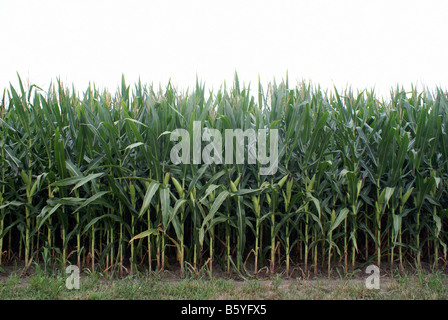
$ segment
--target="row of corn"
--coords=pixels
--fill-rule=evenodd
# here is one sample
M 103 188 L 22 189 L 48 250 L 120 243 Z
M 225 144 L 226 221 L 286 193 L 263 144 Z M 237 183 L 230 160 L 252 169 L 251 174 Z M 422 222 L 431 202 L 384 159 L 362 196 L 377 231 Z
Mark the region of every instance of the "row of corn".
M 91 86 L 81 94 L 57 82 L 46 91 L 34 85 L 25 89 L 19 77 L 19 87 L 4 90 L 0 107 L 0 266 L 18 258 L 28 267 L 34 262 L 48 261 L 61 265 L 74 264 L 94 270 L 128 272 L 163 270 L 177 268 L 182 272 L 218 268 L 228 272 L 235 271 L 241 274 L 256 274 L 262 270 L 292 274 L 295 270 L 332 272 L 336 267 L 348 272 L 365 263 L 387 264 L 391 267 L 421 266 L 423 262 L 439 268 L 446 263 L 447 222 L 448 126 L 447 93 L 437 89 L 433 92 L 392 90 L 389 99 L 379 100 L 373 91 L 352 92 L 324 91 L 305 83 L 290 87 L 287 79 L 279 84 L 273 82 L 265 88 L 259 83 L 256 89 L 240 86 L 237 75 L 232 87 L 223 86 L 215 92 L 207 92 L 200 82 L 190 91 L 180 92 L 170 85 L 158 88 L 137 83 L 131 87 L 124 82 L 114 95 Z M 224 133 L 226 129 L 267 129 L 267 144 L 271 143 L 271 130 L 278 129 L 278 169 L 274 175 L 260 175 L 261 163 L 251 164 L 173 164 L 169 159 L 174 143 L 169 134 L 180 127 L 193 134 L 193 121 L 200 121 L 201 129 L 212 128 Z

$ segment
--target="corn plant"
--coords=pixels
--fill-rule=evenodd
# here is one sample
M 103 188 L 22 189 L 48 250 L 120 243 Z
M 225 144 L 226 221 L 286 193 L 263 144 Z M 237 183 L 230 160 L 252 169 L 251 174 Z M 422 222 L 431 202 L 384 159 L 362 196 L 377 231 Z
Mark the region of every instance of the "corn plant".
M 414 260 L 419 267 L 424 260 L 438 267 L 446 259 L 448 144 L 446 134 L 448 119 L 447 93 L 439 89 L 435 93 L 395 88 L 388 99 L 379 100 L 373 91 L 325 91 L 304 82 L 291 87 L 287 79 L 263 86 L 259 79 L 256 95 L 250 86 L 242 86 L 236 74 L 232 87 L 224 85 L 214 92 L 206 92 L 205 85 L 199 82 L 183 93 L 169 83 L 165 86 L 144 85 L 140 81 L 132 87 L 123 79 L 115 94 L 97 89 L 93 84 L 80 93 L 66 87 L 58 80 L 45 90 L 33 85 L 26 88 L 20 79 L 18 89 L 11 86 L 3 91 L 0 108 L 0 264 L 6 264 L 16 257 L 28 267 L 32 261 L 38 262 L 43 253 L 62 266 L 70 263 L 123 276 L 128 273 L 179 270 L 181 276 L 198 273 L 206 268 L 212 275 L 217 266 L 227 273 L 256 276 L 264 269 L 272 273 L 283 270 L 291 277 L 300 268 L 306 273 L 324 268 L 330 277 L 333 269 L 341 267 L 347 272 L 373 259 L 379 267 L 387 255 L 392 269 L 397 262 L 402 270 L 408 260 Z M 253 164 L 247 161 L 251 152 L 249 136 L 231 135 L 233 156 L 206 164 L 195 152 L 185 156 L 188 162 L 172 163 L 171 152 L 180 140 L 205 153 L 212 128 L 224 138 L 217 144 L 225 150 L 227 130 L 262 132 L 255 138 L 264 140 L 268 150 L 275 145 L 278 149 L 278 169 L 270 175 L 261 175 L 259 171 L 267 165 L 259 157 Z M 177 129 L 184 129 L 188 136 L 174 138 Z M 235 155 L 237 145 L 243 145 L 242 154 Z M 196 134 L 202 135 L 200 141 L 193 139 Z M 236 162 L 240 155 L 245 161 Z

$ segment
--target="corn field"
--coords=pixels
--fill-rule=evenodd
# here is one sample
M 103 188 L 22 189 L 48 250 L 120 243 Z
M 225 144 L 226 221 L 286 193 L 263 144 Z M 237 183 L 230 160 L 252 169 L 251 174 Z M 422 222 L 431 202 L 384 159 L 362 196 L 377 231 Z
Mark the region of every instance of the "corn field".
M 224 85 L 216 92 L 207 92 L 199 81 L 191 91 L 179 92 L 169 82 L 167 87 L 137 84 L 128 87 L 123 77 L 121 86 L 114 95 L 90 86 L 81 95 L 58 81 L 45 90 L 33 85 L 25 88 L 19 77 L 19 88 L 10 87 L 3 92 L 0 108 L 1 181 L 0 190 L 0 266 L 17 259 L 28 267 L 34 262 L 47 259 L 61 266 L 72 264 L 95 271 L 129 273 L 175 269 L 185 275 L 186 270 L 214 269 L 251 276 L 263 271 L 292 273 L 296 270 L 332 273 L 337 266 L 347 272 L 366 262 L 402 269 L 409 265 L 420 267 L 424 263 L 437 267 L 446 264 L 447 252 L 448 95 L 438 88 L 435 92 L 399 89 L 391 90 L 390 98 L 379 100 L 373 91 L 352 92 L 324 91 L 304 82 L 290 88 L 287 79 L 278 84 L 274 81 L 264 88 L 260 82 L 255 90 L 240 84 L 237 75 L 230 89 Z M 259 175 L 260 164 L 174 164 L 169 161 L 174 143 L 168 134 L 179 127 L 192 132 L 193 121 L 200 121 L 202 128 L 227 129 L 278 129 L 278 171 L 273 175 Z

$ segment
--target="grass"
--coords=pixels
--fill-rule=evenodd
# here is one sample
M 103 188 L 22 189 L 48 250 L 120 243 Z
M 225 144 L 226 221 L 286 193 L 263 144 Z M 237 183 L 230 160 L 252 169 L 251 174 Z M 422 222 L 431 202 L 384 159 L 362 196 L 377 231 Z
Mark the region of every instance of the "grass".
M 267 280 L 237 280 L 221 278 L 211 278 L 201 277 L 197 279 L 162 279 L 156 276 L 140 275 L 128 276 L 121 279 L 109 279 L 100 273 L 89 274 L 85 271 L 81 276 L 79 290 L 68 290 L 65 285 L 65 275 L 61 273 L 44 273 L 38 268 L 34 268 L 36 272 L 27 276 L 20 276 L 20 270 L 0 274 L 0 300 L 7 300 L 444 300 L 448 298 L 447 286 L 448 280 L 446 274 L 439 271 L 432 272 L 423 270 L 409 271 L 388 275 L 381 277 L 381 286 L 379 290 L 370 290 L 366 288 L 362 274 L 351 277 L 336 277 L 329 279 L 325 277 L 319 277 L 311 279 L 289 279 L 276 275 Z

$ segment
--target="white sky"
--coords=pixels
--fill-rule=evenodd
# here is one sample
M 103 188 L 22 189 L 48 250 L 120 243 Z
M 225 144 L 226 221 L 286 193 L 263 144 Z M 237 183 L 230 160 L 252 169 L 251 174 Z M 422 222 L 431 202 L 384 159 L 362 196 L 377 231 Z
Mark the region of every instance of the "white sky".
M 356 89 L 375 88 L 378 93 L 386 93 L 398 83 L 408 89 L 413 85 L 448 88 L 448 1 L 416 1 L 406 0 L 368 1 L 356 0 L 256 1 L 212 0 L 204 1 L 176 0 L 165 1 L 42 1 L 0 0 L 0 89 L 17 83 L 16 71 L 23 79 L 47 89 L 49 82 L 59 76 L 66 85 L 74 83 L 77 90 L 84 91 L 91 80 L 101 87 L 107 87 L 115 93 L 123 72 L 128 83 L 136 82 L 139 76 L 143 82 L 165 85 L 170 77 L 175 85 L 181 89 L 194 86 L 196 75 L 210 87 L 218 87 L 225 81 L 230 84 L 236 70 L 241 82 L 250 83 L 256 89 L 258 74 L 264 86 L 275 77 L 279 83 L 288 70 L 290 84 L 305 79 L 326 88 L 336 85 L 340 89 L 349 84 Z

